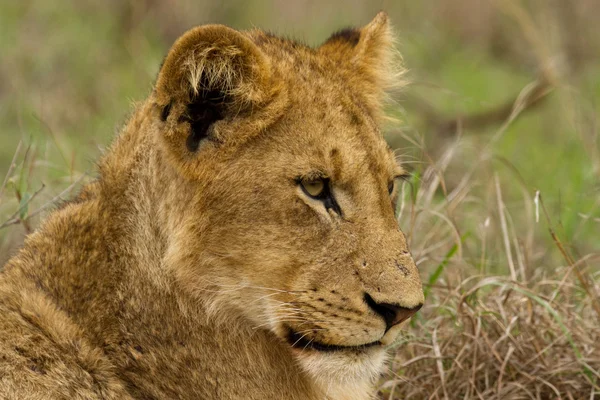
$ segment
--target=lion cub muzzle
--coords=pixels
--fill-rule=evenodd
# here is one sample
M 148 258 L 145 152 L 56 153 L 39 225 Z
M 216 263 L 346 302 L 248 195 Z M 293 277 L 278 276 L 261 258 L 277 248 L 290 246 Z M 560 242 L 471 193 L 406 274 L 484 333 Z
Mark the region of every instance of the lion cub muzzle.
M 364 298 L 367 304 L 375 313 L 380 315 L 386 321 L 386 331 L 412 317 L 422 307 L 422 303 L 412 308 L 403 307 L 396 304 L 384 303 L 378 303 L 367 293 L 365 293 Z

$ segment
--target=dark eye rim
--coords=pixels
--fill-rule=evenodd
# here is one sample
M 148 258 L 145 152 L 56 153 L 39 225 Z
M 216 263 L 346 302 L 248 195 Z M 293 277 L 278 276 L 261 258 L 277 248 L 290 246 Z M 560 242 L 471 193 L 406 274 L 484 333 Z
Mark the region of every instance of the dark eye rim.
M 388 192 L 390 196 L 393 195 L 395 190 L 396 184 L 395 185 L 396 180 L 394 179 L 388 183 Z
M 393 179 L 395 180 L 410 181 L 413 175 L 412 174 L 408 172 L 404 172 L 404 173 L 396 175 Z
M 300 177 L 296 178 L 297 185 L 299 185 L 306 196 L 315 200 L 321 201 L 327 210 L 331 209 L 336 213 L 341 216 L 343 216 L 343 213 L 340 207 L 335 198 L 331 189 L 331 182 L 330 178 L 326 177 L 315 177 L 313 178 Z M 311 195 L 305 188 L 302 182 L 308 179 L 313 180 L 322 180 L 324 187 L 322 191 L 316 196 Z
M 412 174 L 405 172 L 405 173 L 394 176 L 388 185 L 388 191 L 391 196 L 395 193 L 395 188 L 397 188 L 396 182 L 399 180 L 410 183 L 410 180 L 412 176 Z

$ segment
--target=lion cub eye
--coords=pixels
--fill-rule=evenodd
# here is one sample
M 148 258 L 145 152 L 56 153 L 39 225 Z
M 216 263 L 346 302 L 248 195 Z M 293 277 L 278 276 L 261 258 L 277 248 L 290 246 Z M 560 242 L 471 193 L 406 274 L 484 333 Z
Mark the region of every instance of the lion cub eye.
M 303 193 L 307 196 L 315 200 L 322 202 L 326 210 L 331 210 L 343 218 L 343 212 L 336 200 L 333 192 L 329 178 L 323 177 L 308 177 L 306 178 L 299 178 L 297 181 L 298 185 L 302 188 Z
M 323 179 L 304 179 L 300 181 L 301 187 L 306 194 L 314 198 L 319 198 L 323 193 L 325 189 L 325 183 Z
M 395 180 L 393 180 L 389 182 L 388 187 L 388 191 L 390 195 L 390 196 L 394 194 L 395 190 Z

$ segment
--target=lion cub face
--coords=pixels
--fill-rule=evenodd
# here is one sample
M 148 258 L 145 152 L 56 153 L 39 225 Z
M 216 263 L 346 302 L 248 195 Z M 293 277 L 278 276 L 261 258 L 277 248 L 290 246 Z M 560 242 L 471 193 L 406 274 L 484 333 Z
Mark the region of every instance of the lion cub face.
M 379 101 L 387 71 L 382 68 L 389 48 L 389 31 L 385 15 L 380 14 L 364 29 L 341 31 L 315 50 L 256 31 L 241 33 L 219 25 L 195 28 L 178 40 L 171 50 L 160 73 L 155 91 L 157 137 L 167 162 L 183 180 L 175 193 L 165 193 L 183 208 L 184 218 L 174 227 L 167 262 L 186 288 L 204 302 L 214 318 L 237 318 L 256 329 L 266 329 L 281 339 L 309 373 L 319 377 L 368 378 L 378 374 L 383 358 L 383 346 L 393 341 L 401 324 L 422 307 L 423 295 L 419 275 L 394 215 L 395 183 L 403 173 L 378 130 Z

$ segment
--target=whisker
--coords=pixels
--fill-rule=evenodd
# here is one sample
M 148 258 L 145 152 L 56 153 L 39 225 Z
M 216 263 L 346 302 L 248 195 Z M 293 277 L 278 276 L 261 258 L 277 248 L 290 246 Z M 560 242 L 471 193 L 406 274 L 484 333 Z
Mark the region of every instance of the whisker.
M 261 328 L 265 326 L 269 325 L 274 322 L 297 322 L 300 320 L 288 319 L 283 319 L 285 320 L 281 320 L 269 321 L 262 324 L 257 325 L 251 328 L 254 330 Z
M 299 338 L 292 344 L 292 348 L 294 346 L 306 336 L 308 334 L 305 334 L 303 335 Z M 310 344 L 310 341 L 309 342 Z

